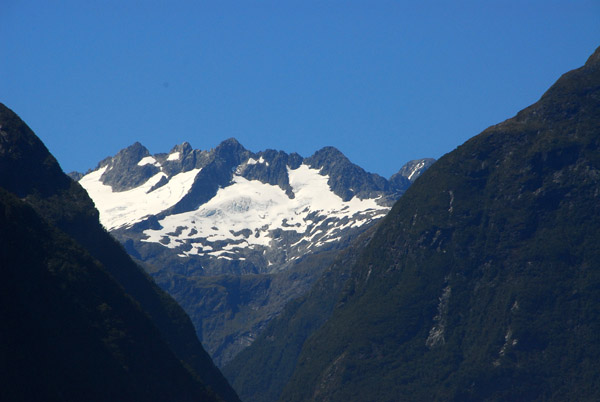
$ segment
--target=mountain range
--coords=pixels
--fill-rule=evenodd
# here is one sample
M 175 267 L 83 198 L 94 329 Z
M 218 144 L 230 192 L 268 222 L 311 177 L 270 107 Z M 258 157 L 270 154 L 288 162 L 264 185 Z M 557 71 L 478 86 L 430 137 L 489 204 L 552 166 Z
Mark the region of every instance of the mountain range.
M 279 317 L 271 321 L 257 340 L 225 366 L 224 371 L 245 401 L 585 401 L 600 400 L 600 302 L 600 47 L 581 68 L 566 73 L 535 103 L 514 117 L 487 129 L 437 161 L 410 187 L 368 237 L 346 250 L 305 296 L 289 303 Z
M 280 312 L 286 302 L 305 293 L 339 250 L 388 212 L 391 206 L 434 160 L 426 159 L 411 161 L 388 180 L 376 174 L 369 173 L 352 163 L 336 148 L 326 147 L 307 158 L 281 151 L 269 150 L 252 153 L 231 137 L 209 151 L 193 149 L 188 142 L 175 146 L 170 152 L 151 155 L 143 145 L 136 143 L 105 159 L 85 175 L 73 174 L 95 202 L 102 223 L 147 270 L 161 287 L 167 291 L 183 306 L 194 322 L 198 335 L 216 363 L 222 365 L 251 343 L 269 321 Z
M 600 401 L 600 125 L 600 47 L 582 67 L 564 74 L 537 102 L 505 121 L 489 128 L 436 161 L 418 160 L 388 180 L 361 170 L 333 148 L 324 148 L 308 158 L 271 150 L 253 154 L 231 138 L 211 151 L 194 150 L 184 143 L 167 154 L 152 155 L 138 143 L 105 160 L 85 175 L 71 174 L 91 192 L 64 174 L 44 145 L 15 113 L 0 103 L 0 311 L 1 400 L 110 400 L 236 401 L 240 400 L 197 339 L 212 331 L 202 342 L 222 342 L 213 352 L 243 401 Z M 162 288 L 168 290 L 191 311 L 192 321 Z

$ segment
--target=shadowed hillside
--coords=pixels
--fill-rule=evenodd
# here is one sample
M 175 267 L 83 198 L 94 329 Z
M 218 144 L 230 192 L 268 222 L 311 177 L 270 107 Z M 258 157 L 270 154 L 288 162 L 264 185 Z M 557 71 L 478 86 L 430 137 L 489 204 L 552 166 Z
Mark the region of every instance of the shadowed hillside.
M 157 334 L 166 350 L 160 353 L 173 353 L 179 366 L 183 371 L 182 361 L 193 377 L 207 385 L 225 400 L 234 401 L 239 399 L 214 365 L 196 338 L 193 326 L 181 308 L 164 292 L 155 285 L 146 273 L 131 260 L 121 246 L 103 229 L 98 220 L 98 214 L 91 200 L 82 188 L 63 173 L 56 161 L 30 129 L 11 110 L 0 104 L 0 186 L 23 200 L 34 209 L 41 221 L 69 242 L 77 245 L 93 264 L 100 266 L 116 287 L 125 292 L 143 311 L 142 316 L 148 315 L 152 321 L 150 326 L 157 329 Z M 41 272 L 50 269 L 45 254 L 28 254 L 31 247 L 35 249 L 38 235 L 43 242 L 43 236 L 29 232 L 30 240 L 24 235 L 21 243 L 17 243 L 14 249 L 4 250 L 9 253 L 17 252 L 32 260 L 23 263 Z M 70 268 L 66 275 L 77 275 L 78 264 L 69 262 L 70 255 L 66 252 L 63 257 Z M 9 259 L 2 267 L 7 270 L 17 269 L 18 260 Z M 18 286 L 11 290 L 26 298 L 28 294 Z M 28 224 L 8 219 L 9 223 L 17 227 Z M 86 351 L 75 348 L 69 353 L 80 353 L 84 357 Z M 151 382 L 159 380 L 157 376 L 139 379 Z M 47 308 L 58 300 L 49 296 Z M 32 294 L 31 306 L 43 300 L 36 300 Z M 144 358 L 138 357 L 141 363 L 151 357 L 152 353 Z M 95 326 L 91 311 L 89 325 Z M 85 320 L 85 314 L 81 313 L 77 320 Z M 94 280 L 85 285 L 94 288 Z M 3 235 L 10 240 L 10 230 Z M 46 334 L 42 331 L 37 335 L 43 338 Z M 152 385 L 145 392 L 152 394 Z M 34 315 L 30 318 L 34 321 L 40 317 Z M 58 367 L 55 376 L 61 376 Z M 96 308 L 86 304 L 86 309 Z M 75 281 L 71 286 L 79 287 Z M 122 318 L 129 316 L 123 312 Z M 55 357 L 61 357 L 57 351 Z M 47 251 L 54 251 L 50 246 Z M 60 319 L 68 320 L 68 316 Z M 128 330 L 124 330 L 127 337 Z

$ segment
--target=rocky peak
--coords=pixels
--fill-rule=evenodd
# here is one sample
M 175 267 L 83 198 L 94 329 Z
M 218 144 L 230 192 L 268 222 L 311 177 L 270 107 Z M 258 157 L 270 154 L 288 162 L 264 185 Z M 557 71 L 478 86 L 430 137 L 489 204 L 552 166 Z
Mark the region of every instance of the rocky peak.
M 179 152 L 185 155 L 186 155 L 194 150 L 193 149 L 190 143 L 186 141 L 181 144 L 177 145 L 173 147 L 169 154 L 174 154 L 175 152 Z
M 139 142 L 136 141 L 135 143 L 129 146 L 122 150 L 117 154 L 117 158 L 125 159 L 126 158 L 131 158 L 139 160 L 146 156 L 150 155 L 148 149 Z
M 196 168 L 202 168 L 208 164 L 211 159 L 211 155 L 209 151 L 194 150 L 189 142 L 184 142 L 173 147 L 167 155 L 162 154 L 159 160 L 163 172 L 169 177 L 182 172 L 186 172 Z
M 230 138 L 220 143 L 215 149 L 209 152 L 201 151 L 193 151 L 199 153 L 203 159 L 202 170 L 198 173 L 190 190 L 180 201 L 168 210 L 163 214 L 178 213 L 194 209 L 211 199 L 217 192 L 220 187 L 224 187 L 230 184 L 234 173 L 241 163 L 245 161 L 254 154 L 247 150 L 234 138 Z
M 295 160 L 295 156 L 289 155 L 286 152 L 269 149 L 258 153 L 240 165 L 236 173 L 249 180 L 258 180 L 262 182 L 278 186 L 283 189 L 291 199 L 295 196 L 289 183 L 288 170 L 292 165 L 297 168 L 301 163 L 302 158 L 300 156 L 300 164 Z
M 234 167 L 240 164 L 245 158 L 249 157 L 251 153 L 247 150 L 234 138 L 230 138 L 223 141 L 215 148 L 213 152 L 215 161 L 219 161 L 228 165 L 232 165 Z
M 67 173 L 68 176 L 75 181 L 79 181 L 84 175 L 85 174 L 76 171 L 72 171 L 72 172 Z
M 346 202 L 356 196 L 361 199 L 376 197 L 382 192 L 388 189 L 387 181 L 382 177 L 376 174 L 366 172 L 365 170 L 354 164 L 336 148 L 329 146 L 321 149 L 310 157 L 305 159 L 303 162 L 312 168 L 321 170 L 321 174 L 329 176 L 328 183 L 334 192 Z
M 298 153 L 294 152 L 288 156 L 288 166 L 292 169 L 297 169 L 302 163 L 304 159 L 304 158 L 299 155 Z
M 340 151 L 336 148 L 332 146 L 326 146 L 315 152 L 311 157 L 307 158 L 307 163 L 311 165 L 315 164 L 320 166 L 331 165 L 338 163 L 343 163 L 349 161 L 345 155 Z
M 101 180 L 103 184 L 111 186 L 113 190 L 118 192 L 127 190 L 139 186 L 160 171 L 158 164 L 155 158 L 151 156 L 147 148 L 138 142 L 120 151 L 107 163 L 105 172 L 101 175 Z
M 432 158 L 425 158 L 421 159 L 412 160 L 408 162 L 401 168 L 397 174 L 393 175 L 390 179 L 391 180 L 397 175 L 406 178 L 409 182 L 413 182 L 427 169 L 436 161 Z

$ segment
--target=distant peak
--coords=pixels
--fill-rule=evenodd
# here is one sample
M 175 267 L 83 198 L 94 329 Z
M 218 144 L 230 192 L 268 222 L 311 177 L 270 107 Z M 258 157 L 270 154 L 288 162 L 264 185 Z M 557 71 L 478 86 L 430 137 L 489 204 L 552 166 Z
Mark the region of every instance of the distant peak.
M 193 151 L 193 149 L 190 143 L 186 141 L 181 144 L 175 146 L 171 149 L 170 154 L 177 152 L 182 152 L 180 153 L 186 154 L 192 151 Z
M 314 168 L 321 169 L 325 168 L 325 171 L 329 171 L 332 167 L 337 166 L 338 168 L 343 167 L 354 166 L 357 168 L 343 153 L 333 146 L 327 146 L 317 151 L 303 162 Z
M 215 150 L 219 153 L 222 152 L 243 152 L 247 150 L 234 138 L 232 137 L 230 138 L 225 140 L 220 143 Z
M 434 158 L 423 158 L 409 161 L 395 174 L 390 177 L 389 181 L 395 189 L 402 189 L 404 190 L 422 174 L 426 170 L 436 161 Z
M 333 160 L 338 160 L 342 159 L 347 161 L 348 159 L 341 151 L 336 148 L 332 146 L 327 146 L 320 149 L 313 154 L 309 159 L 319 165 L 323 165 L 329 161 L 329 163 Z
M 223 141 L 218 145 L 220 146 L 242 146 L 240 142 L 235 138 L 233 137 L 231 137 Z
M 139 142 L 136 141 L 135 143 L 125 148 L 118 152 L 117 157 L 126 155 L 129 156 L 135 156 L 139 155 L 140 159 L 143 157 L 147 156 L 150 154 L 148 149 Z
M 332 146 L 326 146 L 315 152 L 315 154 L 319 154 L 324 153 L 335 155 L 342 155 L 343 157 L 343 153 L 339 150 L 336 148 Z
M 136 142 L 129 146 L 124 149 L 131 149 L 146 148 L 138 141 L 136 141 Z

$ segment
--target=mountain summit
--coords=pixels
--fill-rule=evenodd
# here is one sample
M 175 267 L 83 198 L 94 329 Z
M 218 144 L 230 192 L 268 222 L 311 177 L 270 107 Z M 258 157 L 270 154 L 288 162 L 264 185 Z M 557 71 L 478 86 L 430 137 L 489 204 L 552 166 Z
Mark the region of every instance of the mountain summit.
M 172 294 L 193 318 L 199 336 L 217 362 L 221 364 L 250 343 L 266 323 L 279 312 L 286 301 L 303 293 L 331 260 L 334 253 L 388 212 L 392 204 L 425 169 L 433 163 L 432 159 L 413 161 L 391 180 L 365 171 L 351 162 L 337 149 L 327 146 L 308 158 L 271 149 L 255 153 L 246 149 L 233 137 L 210 150 L 195 150 L 187 143 L 174 147 L 170 152 L 151 155 L 139 142 L 100 162 L 96 168 L 78 181 L 89 193 L 99 210 L 102 223 L 125 247 L 130 254 L 143 263 L 161 286 Z M 306 257 L 318 255 L 319 262 Z

